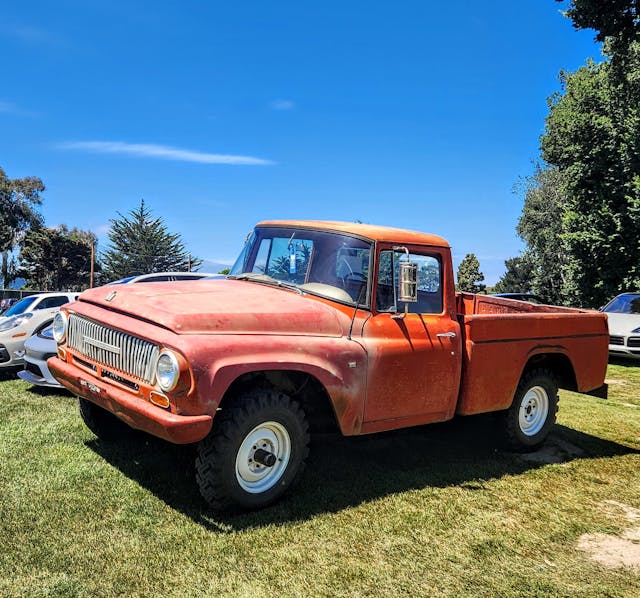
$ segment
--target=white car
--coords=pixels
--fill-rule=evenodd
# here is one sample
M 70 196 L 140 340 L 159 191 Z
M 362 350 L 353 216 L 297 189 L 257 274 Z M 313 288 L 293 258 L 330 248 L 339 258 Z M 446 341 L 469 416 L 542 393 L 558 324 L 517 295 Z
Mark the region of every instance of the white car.
M 37 386 L 41 386 L 57 388 L 62 388 L 62 385 L 53 377 L 48 368 L 47 360 L 57 354 L 57 344 L 53 338 L 52 327 L 48 326 L 43 330 L 31 336 L 25 343 L 24 370 L 18 371 L 18 377 Z
M 158 282 L 202 279 L 211 276 L 213 274 L 201 272 L 159 272 L 133 276 L 128 277 L 108 283 L 108 285 L 137 283 L 144 282 Z
M 78 293 L 43 293 L 25 297 L 15 304 L 0 317 L 0 369 L 13 368 L 24 364 L 24 345 L 28 337 L 50 325 L 55 315 L 61 306 L 76 300 Z
M 640 293 L 624 293 L 616 297 L 600 310 L 607 313 L 610 339 L 609 354 L 629 357 L 640 358 Z

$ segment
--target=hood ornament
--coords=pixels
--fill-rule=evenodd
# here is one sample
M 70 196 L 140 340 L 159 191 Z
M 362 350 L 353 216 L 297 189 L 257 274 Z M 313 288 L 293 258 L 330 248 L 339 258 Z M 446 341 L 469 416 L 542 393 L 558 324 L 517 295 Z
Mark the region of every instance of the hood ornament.
M 111 302 L 115 297 L 117 293 L 117 291 L 112 291 L 105 297 L 105 301 L 107 302 Z

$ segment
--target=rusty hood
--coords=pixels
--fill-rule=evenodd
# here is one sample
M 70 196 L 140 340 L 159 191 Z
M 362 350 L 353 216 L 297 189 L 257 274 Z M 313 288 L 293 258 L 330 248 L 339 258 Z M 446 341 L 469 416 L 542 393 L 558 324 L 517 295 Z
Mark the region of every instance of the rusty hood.
M 294 291 L 249 281 L 225 280 L 201 280 L 105 286 L 85 291 L 79 298 L 80 303 L 88 303 L 158 324 L 179 334 L 284 334 L 340 337 L 343 333 L 338 312 L 312 296 L 300 294 Z

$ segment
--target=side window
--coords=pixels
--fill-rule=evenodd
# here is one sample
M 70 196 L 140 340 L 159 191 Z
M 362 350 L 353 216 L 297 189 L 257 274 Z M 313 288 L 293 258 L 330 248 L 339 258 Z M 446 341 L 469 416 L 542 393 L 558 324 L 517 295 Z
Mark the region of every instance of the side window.
M 55 296 L 43 299 L 35 308 L 35 310 L 47 309 L 52 308 L 59 307 L 69 302 L 69 298 L 66 296 Z
M 410 254 L 409 260 L 418 264 L 418 302 L 408 304 L 410 313 L 441 313 L 443 308 L 441 280 L 441 265 L 437 256 L 426 254 Z M 376 310 L 381 311 L 393 311 L 395 304 L 396 289 L 398 282 L 398 266 L 400 259 L 404 259 L 404 254 L 396 252 L 393 256 L 391 250 L 385 250 L 380 253 L 378 273 L 378 282 L 376 290 Z

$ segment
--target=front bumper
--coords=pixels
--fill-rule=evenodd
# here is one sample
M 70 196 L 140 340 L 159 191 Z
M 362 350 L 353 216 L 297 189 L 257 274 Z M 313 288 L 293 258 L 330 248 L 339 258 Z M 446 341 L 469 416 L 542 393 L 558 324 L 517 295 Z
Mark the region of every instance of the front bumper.
M 55 341 L 51 342 L 46 339 L 42 339 L 38 337 L 31 337 L 25 345 L 25 353 L 24 360 L 26 368 L 18 373 L 18 377 L 32 384 L 39 386 L 55 388 L 62 388 L 62 386 L 52 375 L 49 370 L 47 363 L 47 359 L 55 355 L 56 346 Z
M 3 340 L 0 344 L 0 369 L 5 368 L 15 368 L 15 367 L 24 365 L 24 346 L 26 338 L 21 337 L 17 339 L 10 338 Z M 17 355 L 15 353 L 16 351 L 23 354 Z
M 640 337 L 636 335 L 624 335 L 620 334 L 614 335 L 613 333 L 610 337 L 609 352 L 610 356 L 617 356 L 635 358 L 640 359 Z
M 50 370 L 56 379 L 71 392 L 88 400 L 111 412 L 130 426 L 177 444 L 186 444 L 200 441 L 210 432 L 213 419 L 211 415 L 184 416 L 171 413 L 125 391 L 110 385 L 73 365 L 67 363 L 56 356 L 47 361 Z

